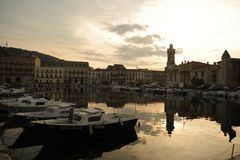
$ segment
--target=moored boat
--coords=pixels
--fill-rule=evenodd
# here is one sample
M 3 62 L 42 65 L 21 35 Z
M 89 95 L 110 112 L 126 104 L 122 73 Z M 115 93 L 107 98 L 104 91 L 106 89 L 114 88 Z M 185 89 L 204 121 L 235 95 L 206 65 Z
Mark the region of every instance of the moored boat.
M 34 138 L 34 135 L 38 135 L 38 139 L 41 139 L 42 142 L 58 140 L 86 140 L 94 138 L 99 138 L 120 133 L 127 130 L 134 129 L 138 118 L 132 115 L 125 114 L 111 113 L 103 113 L 105 114 L 99 112 L 97 113 L 90 110 L 88 111 L 83 110 L 79 112 L 71 114 L 68 118 L 61 118 L 57 119 L 45 120 L 31 121 L 29 127 L 24 129 L 20 136 L 24 136 L 30 138 Z
M 35 120 L 44 120 L 60 118 L 66 118 L 69 116 L 71 108 L 76 106 L 74 105 L 76 104 L 63 102 L 62 103 L 48 106 L 44 111 L 33 112 L 15 113 L 10 114 L 11 119 L 4 123 L 3 127 L 5 128 L 9 128 L 24 127 L 28 126 L 30 121 Z M 84 108 L 76 108 L 75 107 L 74 112 L 84 111 L 88 111 L 90 109 Z M 94 108 L 93 110 L 92 108 L 92 112 L 99 113 L 104 113 L 104 111 L 98 108 Z
M 9 113 L 13 113 L 28 112 L 32 112 L 41 111 L 45 110 L 45 108 L 51 105 L 60 105 L 63 103 L 67 103 L 65 102 L 50 100 L 48 100 L 44 98 L 37 98 L 30 96 L 25 96 L 27 97 L 15 98 L 17 99 L 2 100 L 0 103 L 0 110 L 2 111 L 6 111 Z
M 43 110 L 52 102 L 44 98 L 38 98 L 26 97 L 22 97 L 24 98 L 19 98 L 15 100 L 17 101 L 8 101 L 4 103 L 1 103 L 1 105 L 0 109 L 3 110 L 8 111 L 6 112 L 10 113 L 27 112 Z
M 37 134 L 35 139 L 31 139 L 27 137 L 23 138 L 19 137 L 12 145 L 8 146 L 11 157 L 21 157 L 21 159 L 31 159 L 28 157 L 36 157 L 33 159 L 92 159 L 101 157 L 103 153 L 119 149 L 136 141 L 138 139 L 135 129 L 130 129 L 132 130 L 125 131 L 115 135 L 109 136 L 105 136 L 104 138 L 87 140 L 83 140 L 77 141 L 79 140 L 69 141 L 48 141 L 47 143 L 43 143 L 38 137 Z

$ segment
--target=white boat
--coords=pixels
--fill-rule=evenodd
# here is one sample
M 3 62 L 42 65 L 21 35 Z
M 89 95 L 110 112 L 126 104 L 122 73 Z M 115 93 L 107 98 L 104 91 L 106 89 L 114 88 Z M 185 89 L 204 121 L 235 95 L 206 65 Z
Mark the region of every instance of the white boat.
M 76 104 L 63 102 L 58 104 L 48 106 L 44 111 L 33 112 L 17 113 L 11 113 L 10 116 L 11 117 L 9 121 L 5 122 L 6 123 L 2 126 L 5 128 L 9 128 L 24 127 L 28 126 L 30 121 L 35 120 L 43 120 L 61 118 L 67 118 L 69 115 L 72 108 L 74 109 L 74 112 L 90 112 L 90 109 L 84 108 L 74 108 L 75 107 L 75 105 Z M 101 109 L 99 108 L 98 108 L 91 109 L 91 112 L 94 113 L 103 113 L 105 112 Z
M 14 97 L 19 96 L 23 94 L 28 92 L 23 88 L 18 88 L 20 89 L 14 88 L 8 88 L 4 86 L 0 86 L 0 98 L 5 98 L 12 97 L 16 96 Z
M 38 135 L 38 139 L 43 142 L 49 141 L 62 140 L 85 140 L 99 138 L 108 136 L 121 133 L 127 130 L 133 130 L 137 122 L 138 118 L 135 116 L 127 114 L 109 113 L 104 113 L 98 112 L 91 110 L 85 111 L 87 110 L 83 110 L 79 112 L 72 112 L 68 118 L 61 118 L 57 119 L 45 120 L 31 121 L 30 126 L 23 131 L 20 136 L 26 137 L 30 139 L 37 139 L 34 135 Z
M 213 85 L 210 87 L 205 91 L 204 91 L 202 95 L 205 97 L 211 96 L 218 97 L 227 97 L 228 95 L 229 89 L 228 87 Z
M 5 111 L 6 111 L 9 113 L 29 112 L 40 111 L 42 111 L 47 107 L 51 105 L 60 105 L 67 102 L 62 102 L 58 101 L 48 100 L 44 98 L 35 98 L 31 96 L 26 96 L 28 97 L 23 97 L 15 99 L 2 101 L 1 102 L 0 110 Z M 68 102 L 67 104 L 69 104 Z
M 230 92 L 229 90 L 228 97 L 233 98 L 240 98 L 240 87 L 236 87 L 238 88 L 235 88 L 231 91 Z
M 19 94 L 26 93 L 26 92 L 25 88 L 12 88 L 11 90 L 12 94 Z
M 10 95 L 11 91 L 12 90 L 10 90 L 5 87 L 0 86 L 0 96 L 1 98 L 8 97 Z
M 35 99 L 31 96 L 26 96 L 17 98 L 12 98 L 4 99 L 0 100 L 0 105 L 6 105 L 8 103 L 15 103 L 13 102 L 21 101 L 27 99 Z

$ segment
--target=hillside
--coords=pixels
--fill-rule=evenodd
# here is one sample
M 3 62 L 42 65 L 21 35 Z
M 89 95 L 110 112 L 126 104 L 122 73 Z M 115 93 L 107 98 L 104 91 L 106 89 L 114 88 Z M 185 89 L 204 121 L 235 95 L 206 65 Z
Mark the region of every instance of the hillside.
M 35 51 L 31 51 L 18 48 L 6 47 L 4 47 L 0 46 L 0 55 L 6 56 L 15 55 L 34 56 L 32 55 L 39 57 L 41 60 L 41 65 L 44 66 L 61 66 L 63 64 L 64 60 L 42 53 Z

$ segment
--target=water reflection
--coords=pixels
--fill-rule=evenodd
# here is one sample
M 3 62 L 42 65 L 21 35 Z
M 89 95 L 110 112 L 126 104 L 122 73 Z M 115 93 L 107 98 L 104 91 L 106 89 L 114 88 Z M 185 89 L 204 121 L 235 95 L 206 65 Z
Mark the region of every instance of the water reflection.
M 236 131 L 231 127 L 234 126 L 240 126 L 240 106 L 237 102 L 233 101 L 220 100 L 205 99 L 198 97 L 180 97 L 168 96 L 165 100 L 165 104 L 166 120 L 167 124 L 166 127 L 169 134 L 173 133 L 174 127 L 174 114 L 178 114 L 178 116 L 183 117 L 187 119 L 194 119 L 204 117 L 202 118 L 207 118 L 212 121 L 215 121 L 221 125 L 221 131 L 226 135 L 224 136 L 229 135 L 229 141 L 236 137 Z
M 84 158 L 85 159 L 91 159 L 101 157 L 104 152 L 109 152 L 114 150 L 119 149 L 137 140 L 137 136 L 135 131 L 133 130 L 131 131 L 120 135 L 116 137 L 110 137 L 96 141 L 89 142 L 79 142 L 73 141 L 75 142 L 53 143 L 48 143 L 44 145 L 40 152 L 36 157 L 35 159 L 38 160 L 53 159 L 64 160 Z
M 132 92 L 117 92 L 110 89 L 92 88 L 82 87 L 84 88 L 73 88 L 57 89 L 53 91 L 37 92 L 34 94 L 42 94 L 47 97 L 53 98 L 57 100 L 60 100 L 68 102 L 73 102 L 81 106 L 83 106 L 87 107 L 89 102 L 104 103 L 108 105 L 106 106 L 118 108 L 123 107 L 126 103 L 130 103 L 145 104 L 156 102 L 163 102 L 163 99 L 156 95 L 144 94 Z
M 21 156 L 22 159 L 26 159 L 43 160 L 50 159 L 67 160 L 72 159 L 72 160 L 81 158 L 86 159 L 91 159 L 101 157 L 104 152 L 110 152 L 114 150 L 119 149 L 127 145 L 134 145 L 137 143 L 132 143 L 138 139 L 135 130 L 129 130 L 118 135 L 110 136 L 100 139 L 96 139 L 85 141 L 60 141 L 62 140 L 56 141 L 50 141 L 44 144 L 38 145 L 42 143 L 38 139 L 32 140 L 28 140 L 27 138 L 23 139 L 18 139 L 17 146 L 16 144 L 9 147 L 11 155 L 17 159 Z
M 84 88 L 77 88 L 57 89 L 53 91 L 35 92 L 36 93 L 59 100 L 76 103 L 80 106 L 87 107 L 98 107 L 102 108 L 107 112 L 119 112 L 135 114 L 139 117 L 140 129 L 137 126 L 135 134 L 127 134 L 132 136 L 125 138 L 127 139 L 117 137 L 98 142 L 87 143 L 71 142 L 66 143 L 54 142 L 44 144 L 39 147 L 31 148 L 35 145 L 40 144 L 33 141 L 25 142 L 29 139 L 18 140 L 19 146 L 15 145 L 18 149 L 11 149 L 12 153 L 16 153 L 14 159 L 19 159 L 19 154 L 21 150 L 28 151 L 26 154 L 32 151 L 38 153 L 28 159 L 66 159 L 95 158 L 110 159 L 118 157 L 125 159 L 124 155 L 130 155 L 136 159 L 208 159 L 216 156 L 230 145 L 229 141 L 237 142 L 240 131 L 240 99 L 234 101 L 222 98 L 213 98 L 170 96 L 161 96 L 157 95 L 131 92 L 116 92 L 108 89 L 90 88 L 82 87 Z M 121 147 L 121 153 L 115 150 Z M 147 156 L 144 151 L 151 153 Z M 102 154 L 107 152 L 109 154 Z M 4 133 L 10 134 L 5 131 Z

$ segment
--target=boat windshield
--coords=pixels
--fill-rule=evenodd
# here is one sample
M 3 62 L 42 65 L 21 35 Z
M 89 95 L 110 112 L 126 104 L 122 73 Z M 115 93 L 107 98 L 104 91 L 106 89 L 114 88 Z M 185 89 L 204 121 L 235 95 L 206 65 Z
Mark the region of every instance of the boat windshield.
M 73 120 L 80 121 L 81 120 L 81 116 L 77 115 L 73 115 Z
M 36 102 L 36 105 L 45 105 L 45 102 Z
M 98 116 L 94 116 L 96 117 L 90 117 L 88 118 L 88 122 L 100 121 L 100 117 Z
M 69 114 L 71 112 L 68 110 L 64 110 L 66 111 L 61 111 L 60 114 Z
M 29 104 L 30 104 L 32 103 L 28 100 L 22 100 L 22 103 Z

